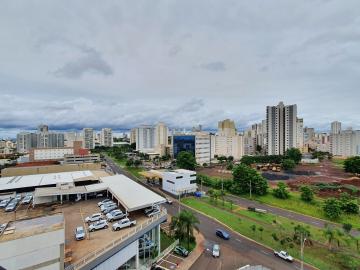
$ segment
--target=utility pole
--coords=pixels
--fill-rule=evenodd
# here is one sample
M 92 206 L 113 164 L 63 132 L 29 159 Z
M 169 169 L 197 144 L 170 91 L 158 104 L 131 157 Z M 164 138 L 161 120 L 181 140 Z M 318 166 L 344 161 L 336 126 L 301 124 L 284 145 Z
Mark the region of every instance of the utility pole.
M 222 182 L 222 193 L 223 191 L 223 178 L 221 178 Z
M 299 269 L 303 270 L 303 259 L 304 261 L 303 256 L 304 250 L 304 246 L 306 239 L 305 237 L 303 240 L 304 235 L 303 237 L 303 233 L 300 233 L 301 249 L 301 268 Z
M 181 193 L 179 191 L 178 193 L 179 197 L 178 202 L 178 214 L 180 214 L 180 197 Z
M 252 183 L 250 178 L 250 199 L 252 199 Z

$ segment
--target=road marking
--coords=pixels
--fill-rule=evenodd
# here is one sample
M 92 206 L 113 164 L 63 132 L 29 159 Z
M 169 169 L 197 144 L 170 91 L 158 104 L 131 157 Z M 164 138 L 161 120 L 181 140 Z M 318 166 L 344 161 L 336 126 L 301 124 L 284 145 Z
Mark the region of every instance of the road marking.
M 164 261 L 170 264 L 177 266 L 177 264 L 166 260 L 165 259 L 161 260 Z
M 261 250 L 260 251 L 260 252 L 266 255 L 270 255 L 271 253 Z
M 184 260 L 184 258 L 178 256 L 171 253 L 169 253 L 169 255 L 179 259 L 182 260 Z
M 234 239 L 237 241 L 241 243 L 243 241 L 239 239 Z

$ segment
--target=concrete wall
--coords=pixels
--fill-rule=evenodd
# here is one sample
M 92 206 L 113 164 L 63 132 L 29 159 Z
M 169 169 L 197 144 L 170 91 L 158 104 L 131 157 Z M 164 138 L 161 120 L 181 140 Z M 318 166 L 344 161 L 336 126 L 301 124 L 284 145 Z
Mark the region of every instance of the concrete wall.
M 73 164 L 55 165 L 31 167 L 14 167 L 6 168 L 1 171 L 1 176 L 3 177 L 16 176 L 36 174 L 58 173 L 61 172 L 79 171 L 88 170 L 100 170 L 101 168 L 101 164 L 99 163 L 83 163 L 81 164 Z
M 64 249 L 64 229 L 54 231 L 23 238 L 12 240 L 13 241 L 0 242 L 0 265 L 7 269 L 41 269 L 54 270 L 63 269 L 63 264 L 61 258 L 63 257 Z

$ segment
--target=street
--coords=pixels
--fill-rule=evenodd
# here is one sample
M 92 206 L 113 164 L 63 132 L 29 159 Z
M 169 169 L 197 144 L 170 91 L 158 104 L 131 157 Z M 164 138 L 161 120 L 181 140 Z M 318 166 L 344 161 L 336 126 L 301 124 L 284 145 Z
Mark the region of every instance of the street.
M 230 231 L 219 223 L 211 219 L 206 216 L 194 211 L 183 205 L 181 205 L 180 210 L 186 209 L 192 211 L 199 220 L 199 229 L 205 238 L 205 248 L 202 254 L 190 269 L 194 270 L 203 269 L 211 270 L 230 269 L 236 269 L 248 264 L 253 265 L 261 265 L 274 270 L 300 269 L 300 262 L 289 263 L 274 256 L 273 251 L 266 248 L 261 245 L 231 231 L 231 240 L 225 240 L 221 239 L 215 235 L 215 229 L 219 228 L 228 231 Z M 109 158 L 105 158 L 108 165 L 115 173 L 124 174 L 136 181 L 136 178 L 123 170 Z M 165 205 L 169 215 L 175 215 L 178 213 L 179 205 L 177 200 L 173 200 L 173 205 Z M 215 259 L 211 255 L 211 250 L 214 243 L 220 244 L 220 258 Z M 304 269 L 314 269 L 311 268 L 304 265 Z M 153 190 L 153 188 L 148 187 L 148 188 Z

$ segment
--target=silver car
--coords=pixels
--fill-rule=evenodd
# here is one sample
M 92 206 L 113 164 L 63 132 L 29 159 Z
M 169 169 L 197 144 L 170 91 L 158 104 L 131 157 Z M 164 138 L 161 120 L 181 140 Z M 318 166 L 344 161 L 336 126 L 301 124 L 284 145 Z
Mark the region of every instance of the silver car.
M 108 228 L 108 223 L 106 222 L 107 221 L 102 219 L 94 223 L 92 223 L 89 227 L 89 231 L 92 232 L 96 230 L 104 229 Z
M 85 239 L 85 232 L 83 227 L 81 226 L 80 226 L 76 228 L 75 231 L 75 236 L 76 240 L 81 240 Z
M 103 213 L 106 214 L 116 209 L 117 209 L 117 205 L 112 205 L 108 207 L 103 210 Z
M 11 212 L 15 210 L 17 206 L 18 202 L 16 199 L 14 199 L 6 206 L 5 211 L 7 212 Z
M 5 208 L 9 203 L 9 202 L 13 199 L 10 198 L 2 200 L 0 204 L 0 208 Z

